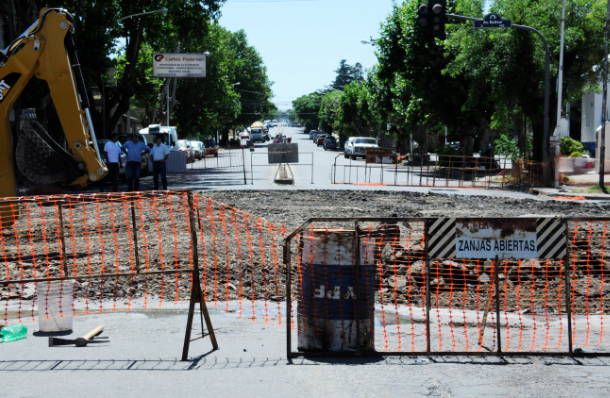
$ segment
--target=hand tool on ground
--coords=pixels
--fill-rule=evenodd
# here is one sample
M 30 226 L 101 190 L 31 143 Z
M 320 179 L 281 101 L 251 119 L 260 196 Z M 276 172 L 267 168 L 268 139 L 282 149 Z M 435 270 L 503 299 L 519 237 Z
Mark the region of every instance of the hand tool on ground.
M 105 326 L 101 325 L 96 328 L 82 337 L 74 339 L 66 339 L 51 337 L 49 337 L 49 347 L 57 346 L 62 345 L 75 345 L 78 347 L 84 347 L 92 343 L 105 343 L 109 342 L 108 337 L 97 337 L 104 331 L 104 327 Z

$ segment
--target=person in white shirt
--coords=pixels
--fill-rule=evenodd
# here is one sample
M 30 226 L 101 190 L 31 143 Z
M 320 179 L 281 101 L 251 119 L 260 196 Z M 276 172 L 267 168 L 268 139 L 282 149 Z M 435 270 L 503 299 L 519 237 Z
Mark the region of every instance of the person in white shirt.
M 167 190 L 166 165 L 166 160 L 169 158 L 170 150 L 168 146 L 162 143 L 163 137 L 164 136 L 158 135 L 155 138 L 155 145 L 151 148 L 151 153 L 153 165 L 153 171 L 154 191 L 159 189 L 159 175 L 160 173 L 163 186 L 163 190 Z
M 105 186 L 109 179 L 112 185 L 112 192 L 118 192 L 119 163 L 119 159 L 121 151 L 121 146 L 117 143 L 118 139 L 118 134 L 114 133 L 111 136 L 111 140 L 105 143 L 104 150 L 106 158 L 106 165 L 109 170 L 107 177 L 102 180 L 99 190 L 100 192 L 104 192 Z

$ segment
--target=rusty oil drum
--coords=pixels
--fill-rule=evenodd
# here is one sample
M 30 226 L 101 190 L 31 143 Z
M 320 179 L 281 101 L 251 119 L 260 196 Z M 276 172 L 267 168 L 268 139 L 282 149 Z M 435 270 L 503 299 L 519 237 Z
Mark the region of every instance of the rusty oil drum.
M 360 259 L 359 298 L 355 295 L 354 290 L 356 255 L 356 238 L 354 229 L 311 229 L 303 232 L 300 251 L 301 265 L 299 284 L 299 300 L 297 313 L 298 327 L 298 349 L 302 351 L 331 351 L 335 352 L 361 350 L 374 350 L 374 311 L 375 273 L 372 250 L 368 250 L 361 242 L 360 251 Z M 356 310 L 358 308 L 359 338 L 357 340 Z

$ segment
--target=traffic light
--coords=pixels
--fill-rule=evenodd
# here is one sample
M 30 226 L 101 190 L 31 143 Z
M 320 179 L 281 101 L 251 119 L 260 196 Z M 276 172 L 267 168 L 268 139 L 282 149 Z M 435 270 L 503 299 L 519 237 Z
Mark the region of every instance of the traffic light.
M 425 29 L 430 34 L 437 37 L 441 37 L 444 36 L 445 30 L 445 24 L 446 16 L 445 18 L 446 1 L 442 0 L 431 0 L 426 4 L 421 4 L 418 9 L 418 17 L 417 22 L 420 27 Z

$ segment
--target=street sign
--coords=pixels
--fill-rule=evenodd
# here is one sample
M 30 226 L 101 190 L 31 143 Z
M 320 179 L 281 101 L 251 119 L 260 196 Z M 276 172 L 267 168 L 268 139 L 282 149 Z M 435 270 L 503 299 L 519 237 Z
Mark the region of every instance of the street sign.
M 436 258 L 492 259 L 496 257 L 503 259 L 562 259 L 566 253 L 566 237 L 567 233 L 565 223 L 560 219 L 552 218 L 439 218 L 429 221 L 425 239 L 428 245 L 428 257 Z
M 280 144 L 269 144 L 267 150 L 268 148 L 268 164 L 293 163 L 299 163 L 298 143 L 282 143 Z
M 171 78 L 175 77 L 180 78 L 202 78 L 206 77 L 206 56 L 203 54 L 187 54 L 179 53 L 177 54 L 153 54 L 153 73 L 154 77 L 165 78 Z
M 499 14 L 495 13 L 491 13 L 486 15 L 482 21 L 474 21 L 474 28 L 511 28 L 512 24 L 512 20 L 504 20 Z

